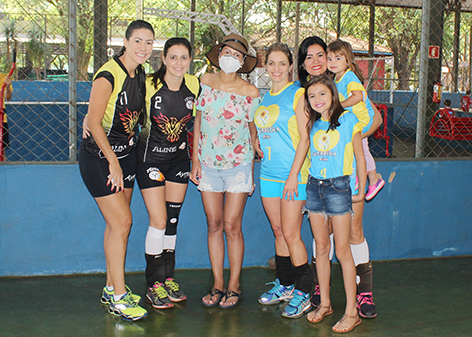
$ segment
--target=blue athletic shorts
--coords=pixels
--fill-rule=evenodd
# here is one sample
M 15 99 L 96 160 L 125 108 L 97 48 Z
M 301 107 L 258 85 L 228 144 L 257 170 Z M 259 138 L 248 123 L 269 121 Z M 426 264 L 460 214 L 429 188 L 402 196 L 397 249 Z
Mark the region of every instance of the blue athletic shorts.
M 260 185 L 261 197 L 272 198 L 278 198 L 283 199 L 283 190 L 286 182 L 269 181 L 271 180 L 260 179 Z M 298 196 L 299 197 L 295 196 L 295 200 L 306 200 L 306 184 L 298 183 Z

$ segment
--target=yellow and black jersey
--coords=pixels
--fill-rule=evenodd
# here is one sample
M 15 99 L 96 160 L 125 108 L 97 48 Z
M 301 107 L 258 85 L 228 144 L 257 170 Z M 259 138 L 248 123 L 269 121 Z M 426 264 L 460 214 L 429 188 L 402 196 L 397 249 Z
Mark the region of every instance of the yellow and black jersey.
M 137 148 L 137 153 L 138 161 L 150 163 L 159 162 L 177 162 L 189 159 L 187 124 L 193 117 L 194 103 L 200 92 L 200 87 L 198 78 L 192 75 L 186 74 L 179 89 L 175 91 L 170 90 L 165 82 L 158 82 L 156 87 L 152 81 L 152 77 L 148 77 L 146 81 L 146 110 L 148 114 L 146 122 L 140 133 Z
M 143 84 L 140 78 L 138 68 L 134 77 L 130 77 L 125 67 L 116 55 L 114 58 L 103 65 L 95 75 L 94 80 L 102 77 L 108 80 L 112 86 L 112 93 L 107 104 L 106 111 L 101 123 L 108 138 L 110 144 L 117 157 L 121 158 L 127 155 L 132 150 L 135 145 L 137 136 L 136 131 L 137 123 L 144 106 L 144 100 L 140 88 Z M 103 157 L 102 152 L 92 137 L 88 137 L 82 141 L 82 148 L 85 153 L 89 155 L 96 155 Z

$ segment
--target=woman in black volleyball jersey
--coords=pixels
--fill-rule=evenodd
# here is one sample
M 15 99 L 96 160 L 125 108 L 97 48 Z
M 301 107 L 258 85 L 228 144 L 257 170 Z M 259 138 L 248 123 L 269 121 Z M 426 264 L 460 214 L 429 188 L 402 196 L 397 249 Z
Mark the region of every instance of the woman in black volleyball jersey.
M 146 79 L 146 104 L 148 115 L 147 121 L 140 133 L 137 148 L 137 180 L 149 215 L 150 223 L 146 237 L 145 250 L 147 289 L 146 298 L 154 308 L 163 309 L 172 307 L 173 303 L 185 300 L 186 296 L 174 279 L 175 249 L 178 218 L 186 193 L 190 168 L 190 159 L 188 145 L 187 123 L 192 120 L 194 101 L 200 90 L 199 80 L 194 76 L 187 74 L 191 60 L 191 45 L 186 38 L 171 38 L 165 43 L 160 68 Z
M 102 294 L 102 303 L 109 305 L 109 312 L 129 320 L 136 320 L 146 316 L 147 312 L 138 305 L 139 296 L 132 294 L 125 284 L 124 270 L 127 242 L 132 220 L 129 204 L 133 188 L 136 164 L 135 141 L 135 129 L 144 107 L 144 71 L 141 65 L 151 56 L 154 39 L 154 30 L 150 24 L 140 19 L 129 24 L 126 32 L 122 54 L 105 63 L 95 75 L 91 91 L 86 126 L 91 134 L 82 141 L 79 157 L 80 172 L 86 186 L 98 205 L 106 223 L 104 243 L 107 271 L 107 282 Z

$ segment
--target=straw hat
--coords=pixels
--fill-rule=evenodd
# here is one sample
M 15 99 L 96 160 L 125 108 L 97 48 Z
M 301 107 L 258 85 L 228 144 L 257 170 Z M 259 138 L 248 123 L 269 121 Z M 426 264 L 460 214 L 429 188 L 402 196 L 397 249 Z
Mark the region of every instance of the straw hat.
M 248 53 L 249 49 L 248 43 L 245 38 L 237 34 L 231 34 L 223 38 L 222 42 L 213 47 L 206 55 L 206 56 L 211 63 L 219 69 L 220 69 L 218 60 L 219 52 L 224 46 L 228 46 L 246 55 L 243 66 L 238 70 L 238 73 L 248 73 L 252 71 L 256 67 L 258 60 L 256 57 Z

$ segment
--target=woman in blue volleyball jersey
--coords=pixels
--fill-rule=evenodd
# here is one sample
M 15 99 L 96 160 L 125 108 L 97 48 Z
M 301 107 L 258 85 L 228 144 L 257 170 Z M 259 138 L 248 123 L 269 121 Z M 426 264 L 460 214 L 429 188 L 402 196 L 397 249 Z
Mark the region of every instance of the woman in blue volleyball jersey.
M 261 151 L 263 151 L 260 176 L 261 195 L 264 208 L 275 236 L 276 258 L 276 279 L 273 287 L 259 298 L 260 303 L 266 305 L 278 303 L 283 300 L 290 301 L 282 315 L 291 318 L 301 317 L 310 307 L 309 293 L 314 283 L 305 246 L 301 238 L 302 212 L 306 198 L 306 186 L 309 162 L 306 155 L 309 147 L 309 141 L 306 125 L 308 120 L 304 110 L 303 89 L 291 82 L 290 77 L 293 67 L 292 53 L 286 44 L 276 43 L 269 47 L 266 56 L 266 68 L 273 84 L 271 90 L 265 95 L 260 107 L 256 111 L 254 120 L 257 128 Z

